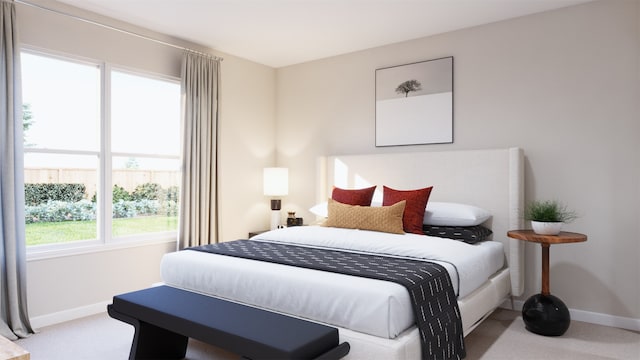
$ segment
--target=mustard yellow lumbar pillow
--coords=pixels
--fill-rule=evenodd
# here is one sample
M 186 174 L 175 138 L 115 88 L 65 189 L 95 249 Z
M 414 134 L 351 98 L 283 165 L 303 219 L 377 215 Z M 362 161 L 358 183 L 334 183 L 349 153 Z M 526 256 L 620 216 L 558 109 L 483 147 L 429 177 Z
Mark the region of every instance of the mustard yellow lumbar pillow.
M 328 201 L 328 216 L 323 226 L 376 231 L 398 234 L 403 234 L 403 217 L 406 201 L 404 200 L 396 203 L 390 206 L 374 207 L 343 204 L 330 198 Z

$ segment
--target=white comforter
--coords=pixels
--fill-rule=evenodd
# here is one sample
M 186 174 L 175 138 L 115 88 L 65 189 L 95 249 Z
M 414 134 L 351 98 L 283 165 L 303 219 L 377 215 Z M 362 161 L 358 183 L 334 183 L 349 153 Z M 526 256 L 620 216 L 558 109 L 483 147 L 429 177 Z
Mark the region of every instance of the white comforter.
M 270 263 L 186 250 L 165 255 L 161 265 L 161 277 L 166 284 L 327 323 L 380 337 L 393 338 L 414 324 L 410 298 L 405 288 L 395 283 Z M 360 252 L 380 253 L 395 256 L 425 259 L 435 261 L 444 266 L 450 274 L 456 293 L 459 285 L 459 298 L 464 297 L 483 283 L 494 273 L 503 267 L 504 255 L 501 243 L 492 241 L 471 245 L 459 241 L 411 234 L 398 235 L 367 231 L 313 226 L 305 226 L 276 230 L 257 235 L 253 240 L 278 242 L 317 247 L 328 247 Z

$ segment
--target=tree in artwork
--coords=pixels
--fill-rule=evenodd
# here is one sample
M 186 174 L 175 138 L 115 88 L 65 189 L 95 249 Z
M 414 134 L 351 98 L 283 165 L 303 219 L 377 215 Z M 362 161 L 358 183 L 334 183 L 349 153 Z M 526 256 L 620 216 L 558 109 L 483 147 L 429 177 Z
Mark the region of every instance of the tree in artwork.
M 417 91 L 422 90 L 421 85 L 421 84 L 418 80 L 412 79 L 413 80 L 408 80 L 400 84 L 395 90 L 396 93 L 401 94 L 405 94 L 406 98 L 410 92 L 414 92 Z

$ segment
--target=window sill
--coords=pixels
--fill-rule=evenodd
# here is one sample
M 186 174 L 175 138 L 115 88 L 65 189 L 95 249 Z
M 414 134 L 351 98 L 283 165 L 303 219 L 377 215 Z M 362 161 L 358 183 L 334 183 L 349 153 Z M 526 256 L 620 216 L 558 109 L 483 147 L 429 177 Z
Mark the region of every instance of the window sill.
M 103 243 L 95 241 L 87 241 L 85 245 L 75 244 L 73 246 L 61 247 L 51 246 L 41 249 L 27 248 L 27 262 L 63 257 L 68 256 L 72 256 L 117 250 L 137 247 L 172 243 L 177 245 L 177 239 L 174 237 L 160 237 L 162 238 L 140 239 L 125 239 L 112 241 L 108 243 Z

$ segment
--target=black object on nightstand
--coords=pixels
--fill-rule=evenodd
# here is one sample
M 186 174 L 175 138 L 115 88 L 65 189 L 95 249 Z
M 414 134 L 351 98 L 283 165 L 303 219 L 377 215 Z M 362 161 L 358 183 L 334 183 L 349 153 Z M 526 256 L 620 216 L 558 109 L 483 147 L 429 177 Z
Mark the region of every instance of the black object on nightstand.
M 248 237 L 250 238 L 257 235 L 261 234 L 265 232 L 266 232 L 271 230 L 259 230 L 261 231 L 257 231 L 249 232 Z

